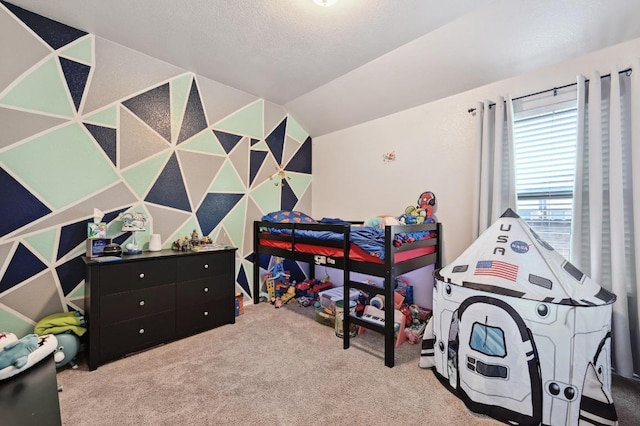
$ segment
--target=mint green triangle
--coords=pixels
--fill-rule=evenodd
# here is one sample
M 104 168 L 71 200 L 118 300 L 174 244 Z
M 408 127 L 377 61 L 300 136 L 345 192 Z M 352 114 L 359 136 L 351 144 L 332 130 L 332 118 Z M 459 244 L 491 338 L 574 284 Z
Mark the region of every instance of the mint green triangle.
M 245 220 L 247 203 L 247 197 L 244 197 L 229 213 L 223 222 L 228 234 L 232 241 L 235 247 L 237 247 L 241 253 L 243 252 L 242 248 L 244 237 Z
M 268 146 L 264 140 L 261 141 L 252 146 L 251 145 L 251 149 L 269 151 L 269 147 Z
M 172 242 L 178 239 L 186 237 L 190 238 L 193 231 L 195 229 L 201 237 L 202 236 L 200 228 L 198 223 L 193 216 L 192 216 L 179 230 L 175 232 L 169 240 L 167 244 L 169 247 L 164 248 L 169 248 Z
M 14 333 L 18 338 L 21 338 L 28 334 L 33 333 L 34 325 L 27 322 L 0 307 L 0 324 L 2 324 L 2 331 Z
M 23 108 L 28 110 L 54 114 L 67 117 L 74 117 L 74 110 L 66 90 L 66 85 L 60 75 L 55 58 L 51 58 L 29 74 L 24 78 L 0 100 L 0 104 L 8 105 Z
M 43 134 L 27 142 L 0 153 L 0 162 L 4 162 L 4 167 L 10 169 L 35 193 L 45 202 L 57 209 L 73 204 L 120 180 L 112 164 L 101 149 L 90 137 L 82 125 L 74 121 L 67 125 Z
M 221 231 L 221 229 L 222 228 L 218 227 L 213 230 L 212 231 L 209 235 L 209 236 L 213 242 L 217 241 L 217 239 Z
M 281 194 L 281 187 L 274 185 L 273 180 L 268 180 L 251 191 L 251 196 L 261 210 L 266 213 L 280 210 Z
M 77 60 L 88 64 L 92 64 L 92 55 L 93 47 L 92 42 L 93 36 L 85 36 L 85 37 L 73 45 L 63 49 L 58 52 L 63 55 Z
M 288 172 L 287 175 L 289 178 L 288 183 L 297 197 L 300 199 L 308 187 L 312 179 L 312 174 L 296 173 Z
M 217 123 L 214 127 L 216 130 L 220 130 L 235 134 L 244 135 L 259 139 L 263 138 L 264 128 L 264 121 L 263 117 L 264 105 L 264 100 L 261 99 L 245 107 L 223 120 Z
M 123 177 L 141 199 L 150 186 L 155 180 L 158 175 L 158 172 L 164 165 L 171 152 L 166 151 L 138 165 L 132 167 L 122 172 Z
M 45 259 L 49 262 L 53 259 L 54 247 L 56 239 L 57 233 L 56 228 L 51 230 L 47 231 L 27 237 L 25 237 L 25 241 L 32 247 Z
M 287 119 L 286 130 L 286 135 L 296 140 L 301 143 L 305 142 L 305 141 L 309 135 L 295 119 L 290 115 L 289 115 Z
M 84 117 L 83 121 L 104 125 L 110 127 L 117 127 L 117 106 L 113 104 L 113 106 L 93 114 Z
M 193 74 L 188 73 L 171 81 L 170 85 L 171 91 L 171 105 L 172 139 L 173 141 L 177 140 L 181 128 L 181 124 L 185 107 L 190 91 Z
M 70 299 L 76 299 L 83 298 L 85 294 L 85 286 L 86 285 L 82 284 L 77 289 L 70 297 Z
M 185 149 L 212 154 L 227 155 L 225 151 L 212 131 L 207 129 L 188 141 L 180 144 L 179 149 Z
M 227 191 L 234 192 L 245 192 L 246 189 L 242 181 L 239 177 L 233 166 L 229 160 L 226 160 L 217 176 L 207 192 L 223 192 Z

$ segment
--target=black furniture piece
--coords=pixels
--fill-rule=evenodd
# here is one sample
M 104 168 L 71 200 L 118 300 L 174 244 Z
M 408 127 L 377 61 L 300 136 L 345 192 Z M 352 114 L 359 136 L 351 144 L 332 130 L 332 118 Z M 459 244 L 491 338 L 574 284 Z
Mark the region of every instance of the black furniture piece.
M 348 299 L 352 288 L 374 295 L 383 295 L 388 300 L 394 300 L 394 280 L 403 274 L 431 265 L 437 270 L 442 266 L 442 224 L 436 223 L 386 226 L 384 230 L 384 242 L 385 258 L 383 262 L 375 256 L 359 254 L 350 239 L 351 225 L 291 223 L 277 223 L 266 221 L 254 221 L 254 303 L 260 303 L 259 294 L 261 286 L 260 267 L 260 255 L 270 255 L 305 262 L 311 265 L 311 277 L 315 276 L 315 266 L 329 266 L 343 271 L 344 299 Z M 384 358 L 386 367 L 393 367 L 395 363 L 395 346 L 394 309 L 386 309 L 383 324 L 367 321 L 354 315 L 344 315 L 343 330 L 348 330 L 353 323 L 384 335 Z M 429 231 L 432 237 L 397 246 L 394 242 L 396 234 L 411 233 Z M 350 271 L 383 278 L 385 285 L 381 287 L 351 280 Z M 317 231 L 340 234 L 340 239 L 320 239 L 309 237 L 307 231 Z M 343 340 L 343 348 L 347 350 L 350 346 L 349 333 L 345 333 Z
M 5 425 L 37 426 L 46 425 L 56 426 L 61 424 L 61 419 L 56 376 L 56 370 L 53 353 L 36 364 L 12 377 L 0 382 L 0 424 Z
M 235 248 L 214 251 L 186 252 L 167 250 L 123 256 L 121 260 L 105 262 L 99 258 L 95 259 L 84 258 L 86 266 L 85 295 L 85 314 L 88 324 L 88 342 L 85 346 L 89 369 L 94 370 L 102 364 L 151 347 L 226 324 L 235 323 Z

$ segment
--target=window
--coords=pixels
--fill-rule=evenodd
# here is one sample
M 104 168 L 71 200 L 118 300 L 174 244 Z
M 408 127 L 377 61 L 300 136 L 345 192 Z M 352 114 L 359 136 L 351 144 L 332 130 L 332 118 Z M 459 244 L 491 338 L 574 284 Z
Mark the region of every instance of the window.
M 476 322 L 473 324 L 470 342 L 470 347 L 475 350 L 489 356 L 506 357 L 506 348 L 503 331 L 500 328 L 489 326 Z
M 514 103 L 514 150 L 517 202 L 518 213 L 540 237 L 566 258 L 570 258 L 571 225 L 573 209 L 573 193 L 576 158 L 577 128 L 577 107 L 575 99 L 575 86 L 569 91 L 560 97 L 547 95 L 545 99 L 528 100 L 524 102 Z

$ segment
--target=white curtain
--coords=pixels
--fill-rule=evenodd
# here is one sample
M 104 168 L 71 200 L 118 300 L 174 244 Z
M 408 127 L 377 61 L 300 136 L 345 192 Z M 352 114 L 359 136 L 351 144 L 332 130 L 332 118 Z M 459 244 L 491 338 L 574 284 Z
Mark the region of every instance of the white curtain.
M 612 344 L 613 350 L 612 359 L 616 373 L 626 377 L 640 373 L 640 350 L 638 286 L 640 282 L 640 184 L 640 62 L 636 60 L 633 73 L 621 73 L 614 67 L 609 77 L 601 77 L 597 72 L 587 78 L 578 75 L 578 131 L 576 177 L 574 192 L 574 214 L 572 225 L 571 261 L 607 289 L 616 294 L 617 300 L 613 306 Z
M 488 100 L 476 106 L 476 144 L 479 148 L 477 167 L 477 184 L 474 199 L 474 205 L 477 211 L 473 225 L 473 240 L 477 237 L 502 215 L 505 210 L 510 207 L 516 212 L 516 201 L 513 138 L 513 103 L 509 96 L 506 101 L 501 97 L 493 104 Z

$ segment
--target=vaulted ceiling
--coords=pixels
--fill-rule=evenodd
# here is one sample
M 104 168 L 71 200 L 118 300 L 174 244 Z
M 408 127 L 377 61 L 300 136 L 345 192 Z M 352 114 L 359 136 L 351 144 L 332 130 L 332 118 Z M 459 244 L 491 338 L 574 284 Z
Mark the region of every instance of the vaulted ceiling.
M 525 73 L 622 42 L 640 37 L 640 2 L 625 0 L 339 0 L 333 7 L 319 7 L 310 0 L 127 0 L 8 0 L 16 5 L 281 105 L 291 112 L 312 136 L 318 136 L 497 81 Z

